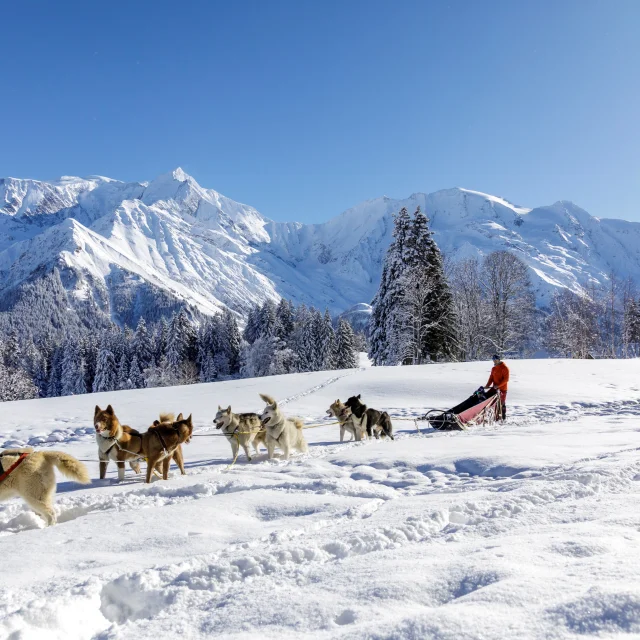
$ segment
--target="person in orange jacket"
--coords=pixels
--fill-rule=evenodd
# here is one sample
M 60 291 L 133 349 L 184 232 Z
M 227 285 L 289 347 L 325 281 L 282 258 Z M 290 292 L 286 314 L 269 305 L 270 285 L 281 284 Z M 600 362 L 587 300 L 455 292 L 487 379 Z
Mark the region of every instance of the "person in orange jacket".
M 509 369 L 501 359 L 499 355 L 495 354 L 492 357 L 494 365 L 491 371 L 490 378 L 485 386 L 488 388 L 495 387 L 500 395 L 502 410 L 502 421 L 506 420 L 506 400 L 509 377 Z

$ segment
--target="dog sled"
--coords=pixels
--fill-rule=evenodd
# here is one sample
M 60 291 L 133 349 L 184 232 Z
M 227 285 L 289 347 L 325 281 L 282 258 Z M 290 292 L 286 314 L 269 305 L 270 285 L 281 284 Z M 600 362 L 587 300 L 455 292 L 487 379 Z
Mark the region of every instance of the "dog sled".
M 468 398 L 448 411 L 432 410 L 423 415 L 420 419 L 428 422 L 432 428 L 443 431 L 464 430 L 470 427 L 490 423 L 496 420 L 501 414 L 501 406 L 500 395 L 495 388 L 487 389 L 480 387 Z

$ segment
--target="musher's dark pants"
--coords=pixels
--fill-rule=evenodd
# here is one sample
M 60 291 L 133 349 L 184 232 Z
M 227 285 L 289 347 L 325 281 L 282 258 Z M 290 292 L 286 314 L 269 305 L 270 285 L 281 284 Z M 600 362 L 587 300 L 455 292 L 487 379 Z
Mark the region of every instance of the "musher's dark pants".
M 500 390 L 499 389 L 502 412 L 502 421 L 506 420 L 506 403 L 507 391 L 505 390 Z

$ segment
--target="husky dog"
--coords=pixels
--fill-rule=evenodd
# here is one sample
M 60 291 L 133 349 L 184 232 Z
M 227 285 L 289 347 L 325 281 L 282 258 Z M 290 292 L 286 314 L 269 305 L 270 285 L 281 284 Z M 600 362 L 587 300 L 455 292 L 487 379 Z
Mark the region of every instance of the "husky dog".
M 155 468 L 158 463 L 163 462 L 163 479 L 167 480 L 170 462 L 177 449 L 181 444 L 190 442 L 193 429 L 191 414 L 186 420 L 180 413 L 175 422 L 162 422 L 149 428 L 141 437 L 140 451 L 142 456 L 147 459 L 146 483 L 150 483 Z
M 172 454 L 170 458 L 174 460 L 178 466 L 182 475 L 186 475 L 183 456 L 182 445 L 179 445 Z M 159 420 L 154 420 L 152 428 L 168 423 L 170 427 L 176 419 L 173 413 L 167 413 L 165 414 L 160 414 Z M 161 465 L 159 462 L 154 470 L 154 474 L 158 477 L 161 477 L 162 469 Z M 182 414 L 180 414 L 180 419 L 182 419 Z
M 125 462 L 128 462 L 136 474 L 140 473 L 139 459 L 144 456 L 140 455 L 142 434 L 126 425 L 121 425 L 110 404 L 104 411 L 96 405 L 94 415 L 94 424 L 100 464 L 100 479 L 105 479 L 107 467 L 110 460 L 116 461 L 118 468 L 118 480 L 123 482 L 125 474 Z
M 56 451 L 35 451 L 29 447 L 24 449 L 6 450 L 0 454 L 0 467 L 6 472 L 19 458 L 22 453 L 28 453 L 27 457 L 0 483 L 0 500 L 5 500 L 18 495 L 39 515 L 46 521 L 47 525 L 52 525 L 56 523 L 56 514 L 53 508 L 53 501 L 56 489 L 56 479 L 54 467 L 58 469 L 62 474 L 82 484 L 90 484 L 90 479 L 85 465 L 73 457 L 65 453 Z
M 303 421 L 297 418 L 289 418 L 283 415 L 278 406 L 276 401 L 268 395 L 260 394 L 261 399 L 267 404 L 260 418 L 261 423 L 266 431 L 266 445 L 268 452 L 268 458 L 272 460 L 275 447 L 277 446 L 281 448 L 284 454 L 284 459 L 289 459 L 291 449 L 294 448 L 303 453 L 308 452 L 308 446 L 305 440 L 303 430 Z
M 345 415 L 350 416 L 355 425 L 366 430 L 369 437 L 375 436 L 376 440 L 381 436 L 388 436 L 392 440 L 393 440 L 391 419 L 387 412 L 381 412 L 374 409 L 370 409 L 360 401 L 361 395 L 350 397 L 346 403 Z
M 336 418 L 340 425 L 340 442 L 344 442 L 344 436 L 346 430 L 352 435 L 351 440 L 360 441 L 366 434 L 366 430 L 360 428 L 360 424 L 356 425 L 350 416 L 345 415 L 346 405 L 337 399 L 326 412 L 328 416 Z
M 262 428 L 258 414 L 254 413 L 243 413 L 239 414 L 233 413 L 230 406 L 224 409 L 218 405 L 218 410 L 213 421 L 217 429 L 222 429 L 222 431 L 231 445 L 233 458 L 236 458 L 241 445 L 247 457 L 248 461 L 252 461 L 249 452 L 249 444 L 252 444 L 256 454 L 259 453 L 258 442 L 264 442 L 266 431 Z

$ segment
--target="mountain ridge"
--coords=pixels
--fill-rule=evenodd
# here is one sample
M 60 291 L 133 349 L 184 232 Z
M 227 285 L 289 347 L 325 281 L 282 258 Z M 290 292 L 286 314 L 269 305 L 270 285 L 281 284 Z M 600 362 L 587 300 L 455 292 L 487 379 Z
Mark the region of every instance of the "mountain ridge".
M 13 178 L 0 178 L 0 295 L 56 267 L 66 269 L 68 288 L 72 295 L 98 299 L 105 314 L 113 313 L 108 307 L 110 273 L 120 271 L 130 274 L 130 287 L 146 282 L 210 314 L 228 307 L 242 315 L 255 303 L 282 297 L 341 313 L 360 303 L 369 303 L 377 288 L 385 252 L 392 238 L 392 214 L 404 206 L 413 211 L 418 205 L 428 214 L 440 249 L 453 260 L 482 256 L 496 249 L 512 249 L 529 266 L 539 305 L 544 306 L 557 286 L 578 290 L 592 283 L 604 283 L 611 269 L 640 283 L 640 223 L 594 217 L 570 201 L 559 201 L 548 206 L 529 208 L 514 204 L 501 197 L 457 187 L 428 194 L 417 192 L 402 200 L 381 196 L 359 203 L 324 223 L 275 222 L 250 206 L 203 187 L 179 167 L 148 182 L 124 182 L 97 175 L 81 178 L 66 175 L 52 182 Z

